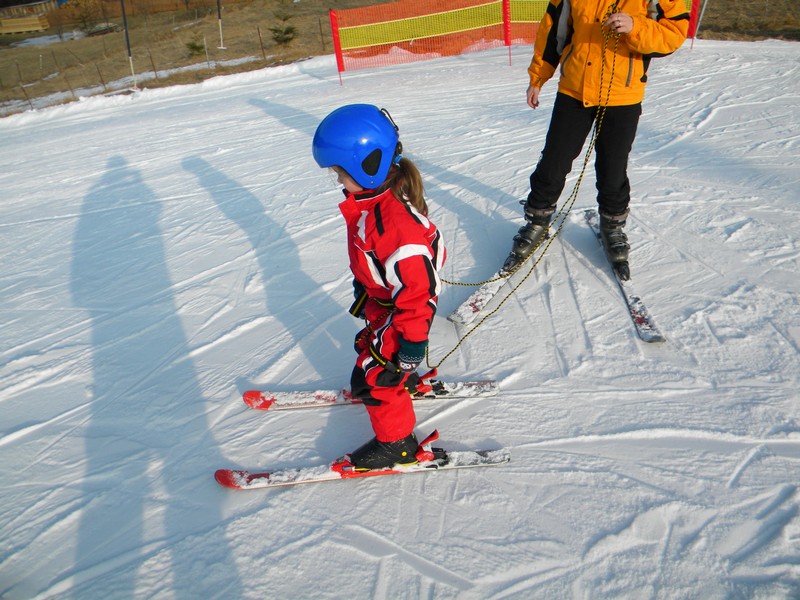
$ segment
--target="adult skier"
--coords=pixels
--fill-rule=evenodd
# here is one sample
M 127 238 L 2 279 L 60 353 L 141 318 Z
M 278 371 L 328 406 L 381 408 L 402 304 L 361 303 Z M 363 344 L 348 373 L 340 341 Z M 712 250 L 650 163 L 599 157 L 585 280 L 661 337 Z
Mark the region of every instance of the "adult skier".
M 622 278 L 628 279 L 629 244 L 624 228 L 629 214 L 630 192 L 627 165 L 641 113 L 649 64 L 652 58 L 667 55 L 678 49 L 686 39 L 689 25 L 689 14 L 684 0 L 551 0 L 539 26 L 528 74 L 527 103 L 533 110 L 538 107 L 541 87 L 561 68 L 557 93 L 541 159 L 530 177 L 530 192 L 524 204 L 525 223 L 514 237 L 511 251 L 502 269 L 510 273 L 536 248 L 547 234 L 550 221 L 574 160 L 579 154 L 594 123 L 598 123 L 595 170 L 601 233 L 606 252 Z

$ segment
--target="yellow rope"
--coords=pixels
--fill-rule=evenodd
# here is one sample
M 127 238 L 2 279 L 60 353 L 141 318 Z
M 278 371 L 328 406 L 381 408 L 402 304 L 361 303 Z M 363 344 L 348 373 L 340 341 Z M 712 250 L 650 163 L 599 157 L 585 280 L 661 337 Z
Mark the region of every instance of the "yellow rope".
M 528 272 L 509 292 L 498 304 L 493 310 L 488 313 L 458 341 L 454 347 L 434 366 L 430 365 L 429 347 L 426 351 L 426 363 L 429 369 L 437 369 L 452 355 L 456 352 L 466 339 L 474 333 L 488 319 L 494 315 L 531 275 L 561 231 L 574 205 L 593 150 L 596 144 L 610 96 L 615 69 L 617 48 L 620 34 L 603 28 L 603 38 L 602 57 L 600 73 L 600 89 L 602 94 L 604 76 L 606 51 L 610 37 L 614 37 L 613 57 L 605 101 L 600 103 L 596 117 L 595 128 L 585 155 L 581 171 L 571 193 L 554 218 L 554 224 L 558 225 L 539 256 L 531 266 Z M 497 277 L 476 283 L 453 282 L 445 279 L 440 279 L 445 283 L 458 286 L 478 287 L 510 277 L 515 274 L 543 243 L 543 238 L 526 257 L 512 270 L 506 273 L 500 273 Z M 618 10 L 618 1 L 615 1 L 606 13 L 604 20 Z

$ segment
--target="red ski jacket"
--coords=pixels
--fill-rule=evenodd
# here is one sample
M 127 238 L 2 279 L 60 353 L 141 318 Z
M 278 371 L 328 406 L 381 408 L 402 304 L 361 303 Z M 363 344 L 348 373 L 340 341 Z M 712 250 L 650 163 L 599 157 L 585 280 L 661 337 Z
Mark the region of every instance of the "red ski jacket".
M 408 342 L 427 341 L 431 324 L 436 311 L 441 284 L 438 273 L 445 260 L 446 252 L 439 232 L 435 225 L 409 205 L 397 199 L 390 189 L 380 193 L 369 191 L 350 194 L 339 206 L 347 225 L 348 250 L 351 269 L 355 278 L 365 289 L 369 297 L 394 307 L 390 326 Z M 372 321 L 377 315 L 371 315 L 368 304 L 366 317 Z

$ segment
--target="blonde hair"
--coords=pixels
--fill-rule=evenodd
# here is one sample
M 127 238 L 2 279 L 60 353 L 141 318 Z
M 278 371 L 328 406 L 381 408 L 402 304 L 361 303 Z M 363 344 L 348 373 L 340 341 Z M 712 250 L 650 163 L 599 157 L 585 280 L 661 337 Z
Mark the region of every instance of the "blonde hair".
M 424 197 L 424 188 L 421 174 L 414 163 L 409 159 L 402 157 L 399 162 L 391 167 L 388 176 L 381 189 L 391 189 L 394 195 L 401 201 L 409 204 L 425 217 L 428 213 L 428 207 Z

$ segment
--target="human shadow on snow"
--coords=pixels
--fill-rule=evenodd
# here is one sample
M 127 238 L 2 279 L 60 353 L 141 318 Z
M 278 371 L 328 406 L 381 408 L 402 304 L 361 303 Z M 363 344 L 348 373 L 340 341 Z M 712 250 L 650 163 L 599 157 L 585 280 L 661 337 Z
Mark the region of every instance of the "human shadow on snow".
M 266 313 L 280 321 L 292 340 L 289 346 L 276 347 L 267 360 L 265 370 L 287 359 L 287 354 L 295 348 L 300 349 L 288 359 L 301 364 L 289 364 L 288 373 L 302 372 L 305 382 L 240 382 L 240 392 L 251 387 L 267 387 L 272 391 L 304 389 L 314 389 L 314 385 L 337 390 L 348 385 L 351 369 L 356 356 L 351 341 L 363 323 L 356 320 L 313 279 L 303 271 L 298 246 L 281 223 L 271 216 L 272 208 L 265 208 L 260 199 L 200 157 L 192 156 L 183 160 L 183 168 L 193 174 L 210 195 L 222 214 L 241 229 L 253 249 L 263 283 Z M 359 408 L 341 411 L 333 408 L 326 427 L 317 439 L 317 447 L 322 457 L 334 459 L 328 454 L 353 450 L 345 425 Z M 312 384 L 307 381 L 309 375 L 322 375 L 322 380 Z M 361 415 L 365 427 L 362 437 L 366 438 L 369 431 L 365 415 Z M 316 260 L 325 261 L 327 257 L 317 255 Z M 344 236 L 341 251 L 346 252 Z
M 224 537 L 196 535 L 221 523 L 220 498 L 209 493 L 213 484 L 209 468 L 221 461 L 207 421 L 202 389 L 191 359 L 189 345 L 178 312 L 168 268 L 163 233 L 159 225 L 162 203 L 146 184 L 140 172 L 119 155 L 109 159 L 104 172 L 85 197 L 74 235 L 70 290 L 74 304 L 89 314 L 92 376 L 90 414 L 85 426 L 85 474 L 81 481 L 85 503 L 80 515 L 74 571 L 66 576 L 82 581 L 89 575 L 95 590 L 98 577 L 118 597 L 135 597 L 143 591 L 138 582 L 145 562 L 168 555 L 171 569 L 163 571 L 173 598 L 201 598 L 208 585 L 209 567 L 226 572 L 230 598 L 242 593 L 234 557 Z M 213 546 L 200 553 L 195 546 L 213 540 Z M 180 547 L 192 539 L 192 552 Z M 103 568 L 105 562 L 114 561 L 114 569 Z

